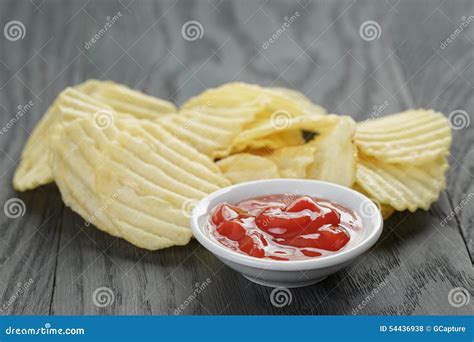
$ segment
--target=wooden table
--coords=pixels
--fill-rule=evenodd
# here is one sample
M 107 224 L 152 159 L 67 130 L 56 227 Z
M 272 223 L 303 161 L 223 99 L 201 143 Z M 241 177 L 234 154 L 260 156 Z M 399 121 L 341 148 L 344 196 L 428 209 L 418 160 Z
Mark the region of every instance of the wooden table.
M 237 80 L 271 86 L 284 86 L 297 89 L 332 112 L 351 115 L 357 120 L 419 107 L 433 108 L 448 115 L 454 111 L 464 111 L 471 119 L 474 112 L 474 17 L 474 3 L 469 0 L 441 1 L 252 1 L 119 1 L 115 2 L 12 0 L 0 3 L 1 26 L 15 20 L 21 23 L 19 36 L 0 36 L 0 126 L 8 128 L 0 137 L 1 204 L 12 198 L 20 198 L 26 205 L 25 215 L 12 219 L 0 212 L 0 308 L 3 314 L 370 314 L 388 315 L 409 314 L 472 314 L 472 302 L 460 307 L 449 304 L 449 293 L 458 286 L 472 292 L 474 282 L 472 260 L 474 255 L 473 232 L 474 123 L 454 131 L 447 188 L 429 211 L 401 212 L 386 221 L 384 232 L 376 246 L 350 266 L 317 285 L 291 290 L 292 303 L 280 308 L 271 304 L 271 289 L 253 284 L 222 264 L 195 241 L 184 247 L 148 252 L 90 227 L 82 229 L 82 219 L 64 206 L 55 184 L 25 193 L 17 193 L 12 189 L 11 180 L 23 146 L 35 124 L 62 89 L 90 78 L 111 79 L 179 104 L 207 88 Z M 190 20 L 198 21 L 202 30 L 195 41 L 183 39 L 182 26 Z M 102 307 L 91 300 L 95 289 L 109 287 L 114 302 Z M 19 105 L 24 107 L 30 102 L 31 108 L 12 124 Z M 205 290 L 195 296 L 196 284 L 209 283 Z M 463 19 L 468 24 L 460 32 Z

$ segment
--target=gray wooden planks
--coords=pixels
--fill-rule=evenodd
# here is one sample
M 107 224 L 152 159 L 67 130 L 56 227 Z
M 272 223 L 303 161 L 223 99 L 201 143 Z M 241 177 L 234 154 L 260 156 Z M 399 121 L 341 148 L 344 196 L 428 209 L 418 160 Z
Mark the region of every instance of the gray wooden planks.
M 26 37 L 15 42 L 0 36 L 0 115 L 2 127 L 15 116 L 18 106 L 33 102 L 32 108 L 0 136 L 1 205 L 11 198 L 20 198 L 26 206 L 25 215 L 16 219 L 0 216 L 0 306 L 2 314 L 418 314 L 468 314 L 473 306 L 454 307 L 448 303 L 448 293 L 455 287 L 473 288 L 473 202 L 468 200 L 473 192 L 474 160 L 473 125 L 455 131 L 447 189 L 428 212 L 398 213 L 386 222 L 385 231 L 375 247 L 349 267 L 315 286 L 291 290 L 292 302 L 280 309 L 271 304 L 271 289 L 252 284 L 222 264 L 195 241 L 184 247 L 152 252 L 141 250 L 84 224 L 82 219 L 63 205 L 57 188 L 52 184 L 27 193 L 15 193 L 11 187 L 11 178 L 27 136 L 60 90 L 89 78 L 112 79 L 178 103 L 209 87 L 235 80 L 296 88 L 332 112 L 351 115 L 359 121 L 374 114 L 384 115 L 414 107 L 430 107 L 448 114 L 461 110 L 471 115 L 474 111 L 473 83 L 474 77 L 472 24 L 443 49 L 440 44 L 455 31 L 465 17 L 474 14 L 474 7 L 471 1 L 357 1 L 271 1 L 115 1 L 105 2 L 15 1 L 1 2 L 0 19 L 2 26 L 13 20 L 20 20 L 26 28 Z M 186 41 L 181 34 L 182 25 L 192 19 L 203 25 L 203 37 L 195 41 Z M 368 41 L 362 40 L 358 29 L 365 21 L 376 21 L 380 28 L 380 38 Z M 93 301 L 93 292 L 104 287 L 111 289 L 114 302 L 102 307 Z M 87 50 L 84 46 L 119 10 L 123 16 Z M 297 19 L 270 44 L 270 39 L 288 18 L 297 15 Z M 208 282 L 205 290 L 195 296 L 197 285 Z

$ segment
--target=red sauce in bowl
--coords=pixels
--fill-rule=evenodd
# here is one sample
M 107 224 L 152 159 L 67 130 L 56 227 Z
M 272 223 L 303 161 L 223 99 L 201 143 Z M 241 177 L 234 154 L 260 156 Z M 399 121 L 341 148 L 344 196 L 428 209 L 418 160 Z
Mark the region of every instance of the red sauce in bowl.
M 338 252 L 343 249 L 354 236 L 361 231 L 361 219 L 354 211 L 334 202 L 309 196 L 301 196 L 277 194 L 247 199 L 236 204 L 222 203 L 213 208 L 209 217 L 208 227 L 211 234 L 219 243 L 237 252 L 258 258 L 264 258 L 278 260 L 298 260 L 307 259 Z

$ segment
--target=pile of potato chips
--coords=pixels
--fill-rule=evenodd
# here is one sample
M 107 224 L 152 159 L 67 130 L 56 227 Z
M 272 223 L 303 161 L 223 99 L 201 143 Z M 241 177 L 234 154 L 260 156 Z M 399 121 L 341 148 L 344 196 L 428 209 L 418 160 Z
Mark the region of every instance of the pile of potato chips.
M 61 93 L 35 128 L 24 149 L 13 180 L 14 188 L 22 192 L 55 181 L 65 203 L 84 218 L 86 222 L 112 235 L 123 238 L 137 246 L 151 250 L 187 244 L 192 236 L 188 219 L 194 205 L 209 193 L 228 185 L 251 180 L 275 178 L 302 178 L 322 180 L 353 188 L 364 193 L 378 204 L 385 218 L 395 211 L 427 209 L 438 197 L 445 184 L 446 160 L 451 142 L 451 131 L 445 116 L 430 110 L 414 110 L 357 123 L 348 116 L 329 114 L 297 91 L 281 88 L 268 88 L 242 83 L 230 83 L 204 92 L 184 103 L 179 110 L 171 103 L 109 81 L 89 80 Z

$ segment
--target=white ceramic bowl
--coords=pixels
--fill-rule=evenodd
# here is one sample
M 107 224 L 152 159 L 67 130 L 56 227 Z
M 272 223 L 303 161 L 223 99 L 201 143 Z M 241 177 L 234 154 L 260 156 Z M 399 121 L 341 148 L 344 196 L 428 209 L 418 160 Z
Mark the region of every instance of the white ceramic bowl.
M 276 287 L 301 287 L 316 283 L 349 264 L 357 257 L 369 249 L 377 240 L 381 234 L 383 226 L 383 220 L 377 206 L 365 196 L 349 188 L 330 183 L 312 180 L 292 179 L 275 179 L 243 183 L 227 187 L 210 194 L 199 202 L 193 210 L 191 221 L 192 228 L 194 235 L 198 241 L 224 263 L 250 280 L 261 285 Z M 277 260 L 256 258 L 233 251 L 214 240 L 206 228 L 210 211 L 219 203 L 226 202 L 233 204 L 249 198 L 272 194 L 291 194 L 308 195 L 333 201 L 341 204 L 357 212 L 362 220 L 362 232 L 355 239 L 351 238 L 346 246 L 339 252 L 325 256 L 316 257 L 311 259 L 282 261 Z

